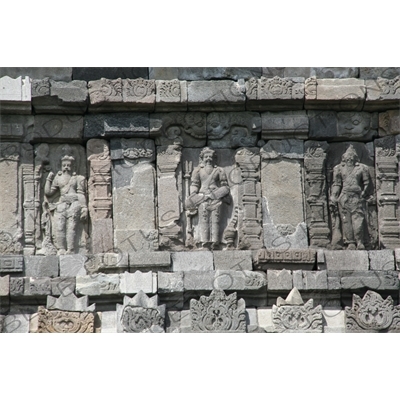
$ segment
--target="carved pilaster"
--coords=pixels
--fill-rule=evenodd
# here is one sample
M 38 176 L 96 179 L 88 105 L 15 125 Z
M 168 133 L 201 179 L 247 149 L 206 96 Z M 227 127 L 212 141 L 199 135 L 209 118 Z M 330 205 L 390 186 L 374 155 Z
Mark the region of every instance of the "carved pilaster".
M 399 178 L 398 167 L 398 160 L 396 154 L 396 142 L 394 136 L 390 136 L 380 139 L 376 139 L 375 144 L 376 180 L 378 208 L 379 232 L 379 243 L 381 248 L 397 248 L 400 244 L 400 226 L 398 216 L 398 206 L 399 202 L 398 191 L 398 182 Z
M 304 159 L 305 175 L 306 220 L 309 231 L 310 241 L 310 247 L 326 247 L 330 241 L 330 233 L 328 215 L 327 196 L 326 173 L 326 150 L 328 146 L 327 142 L 317 142 L 309 141 L 305 143 L 305 155 Z

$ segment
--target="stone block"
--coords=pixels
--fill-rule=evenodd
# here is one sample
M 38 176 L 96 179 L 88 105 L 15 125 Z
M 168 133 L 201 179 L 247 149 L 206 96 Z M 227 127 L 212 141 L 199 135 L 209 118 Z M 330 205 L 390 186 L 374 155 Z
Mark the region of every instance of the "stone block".
M 114 232 L 115 248 L 120 252 L 127 252 L 130 254 L 137 252 L 141 253 L 146 252 L 150 252 L 158 250 L 158 230 L 153 229 L 149 230 L 144 229 L 130 230 L 125 230 L 115 229 Z
M 14 296 L 16 297 L 21 296 L 24 294 L 25 288 L 25 281 L 29 278 L 24 278 L 20 277 L 16 278 L 12 277 L 10 279 L 10 296 Z
M 400 114 L 399 110 L 390 110 L 385 112 L 379 113 L 379 136 L 397 135 L 400 134 Z
M 149 79 L 176 79 L 192 81 L 202 80 L 225 79 L 229 79 L 237 81 L 239 79 L 248 79 L 252 77 L 260 78 L 262 70 L 260 67 L 149 67 Z
M 359 67 L 285 67 L 284 70 L 284 77 L 305 77 L 303 78 L 315 77 L 319 79 L 331 79 L 358 78 L 359 71 Z
M 214 262 L 214 266 L 215 270 L 223 270 L 242 271 L 246 270 L 251 271 L 252 269 L 252 254 L 250 250 L 233 250 L 231 251 L 214 251 L 213 254 Z
M 3 323 L 3 333 L 29 333 L 30 321 L 31 314 L 17 314 L 11 313 L 5 316 Z
M 84 135 L 85 139 L 98 137 L 109 138 L 127 138 L 131 137 L 135 138 L 146 138 L 150 137 L 149 115 L 145 113 L 111 113 L 107 114 L 86 114 L 84 118 Z
M 117 333 L 117 312 L 115 311 L 103 311 L 101 314 L 101 333 Z
M 342 290 L 348 290 L 363 289 L 365 288 L 375 290 L 398 290 L 400 286 L 399 283 L 399 275 L 397 271 L 343 271 L 341 274 L 341 286 Z
M 219 111 L 244 111 L 246 99 L 245 92 L 244 82 L 241 81 L 237 82 L 223 80 L 219 81 L 196 81 L 188 82 L 188 111 L 202 111 L 206 112 Z
M 400 270 L 400 250 L 399 248 L 394 250 L 395 254 L 395 260 L 396 270 Z
M 34 123 L 34 116 L 28 115 L 0 115 L 0 136 L 2 141 L 10 141 L 27 142 L 31 141 L 33 137 Z
M 284 269 L 282 270 L 267 270 L 268 290 L 272 291 L 291 290 L 293 286 L 292 272 Z
M 79 297 L 81 298 L 76 297 L 74 293 L 71 293 L 67 295 L 63 295 L 57 298 L 56 297 L 48 296 L 47 299 L 46 309 L 51 310 L 57 310 L 77 312 L 94 312 L 96 307 L 95 303 L 89 306 L 89 300 L 88 296 Z
M 51 278 L 59 276 L 59 263 L 58 256 L 24 256 L 25 272 L 25 276 L 32 277 L 49 277 Z
M 267 286 L 267 278 L 265 272 L 245 271 L 237 271 L 219 270 L 215 272 L 213 283 L 213 288 L 223 290 L 257 290 Z
M 25 279 L 24 296 L 39 296 L 37 297 L 51 295 L 51 279 L 49 278 L 44 277 L 40 278 L 34 278 L 30 277 Z
M 156 93 L 156 87 L 155 80 L 147 80 L 142 78 L 132 79 L 127 78 L 122 80 L 122 96 L 124 104 L 129 108 L 133 110 L 143 110 L 154 111 L 156 98 L 155 91 Z
M 376 79 L 380 77 L 388 79 L 392 79 L 399 75 L 400 75 L 400 67 L 359 67 L 359 77 L 362 79 Z
M 399 85 L 400 81 L 400 74 L 392 79 L 388 79 L 380 77 L 372 80 L 368 79 L 366 81 L 367 95 L 365 103 L 364 109 L 370 111 L 384 111 L 390 109 L 399 109 L 400 94 L 398 90 Z
M 24 257 L 21 255 L 0 255 L 0 273 L 9 273 L 7 272 L 14 273 L 23 272 L 24 268 Z
M 337 270 L 327 270 L 327 276 L 328 290 L 339 290 L 341 289 L 341 285 L 340 281 L 341 277 L 341 271 Z
M 130 78 L 130 79 L 141 78 L 148 79 L 148 67 L 73 67 L 72 72 L 73 79 L 78 80 L 90 81 L 94 80 L 98 80 L 102 78 L 112 79 L 123 78 L 121 79 Z
M 158 277 L 158 293 L 167 293 L 184 292 L 184 287 L 183 281 L 184 273 L 182 272 L 164 272 L 158 271 L 157 275 Z
M 4 297 L 9 296 L 10 292 L 10 277 L 11 276 L 7 275 L 3 277 L 0 277 L 0 297 Z
M 129 268 L 129 257 L 128 253 L 124 252 L 117 253 L 100 253 L 93 255 L 89 255 L 87 260 L 85 264 L 85 268 L 88 273 L 105 272 L 120 272 Z
M 0 105 L 2 114 L 31 114 L 31 80 L 28 76 L 22 77 L 20 76 L 14 79 L 7 76 L 0 77 Z
M 140 252 L 136 252 L 130 253 L 129 258 L 129 264 L 130 270 L 151 270 L 156 271 L 160 269 L 165 270 L 169 270 L 171 267 L 171 258 L 170 253 L 166 251 L 148 252 Z
M 267 248 L 276 248 L 277 250 L 294 249 L 304 249 L 308 248 L 307 224 L 303 222 L 294 227 L 290 224 L 286 226 L 284 224 L 276 225 L 272 223 L 263 223 L 264 243 Z M 265 216 L 265 213 L 262 214 Z M 264 205 L 264 198 L 263 203 Z
M 72 77 L 72 67 L 0 67 L 0 77 L 4 76 L 8 76 L 12 78 L 17 78 L 21 76 L 28 76 L 32 79 L 42 79 L 47 77 L 55 80 L 62 81 L 71 81 Z
M 246 314 L 246 321 L 247 325 L 258 325 L 257 310 L 256 308 L 246 308 L 245 312 Z
M 380 271 L 387 270 L 395 270 L 395 266 L 394 251 L 392 250 L 386 249 L 384 250 L 376 250 L 368 251 L 369 260 L 370 264 L 370 270 L 376 270 Z
M 327 290 L 328 288 L 327 271 L 325 270 L 323 271 L 303 271 L 303 275 L 304 287 L 305 290 Z
M 32 81 L 32 105 L 36 113 L 59 113 L 82 114 L 86 112 L 87 107 L 88 93 L 86 81 L 75 80 L 70 82 L 61 82 L 46 78 L 45 79 Z
M 77 294 L 93 296 L 107 295 L 120 294 L 120 276 L 117 274 L 95 274 L 88 276 L 76 276 L 76 290 Z
M 144 273 L 140 271 L 136 271 L 135 273 L 131 273 L 125 272 L 124 274 L 120 274 L 120 292 L 124 294 L 136 294 L 141 290 L 146 293 L 157 293 L 157 274 L 152 272 L 148 272 Z
M 69 255 L 59 255 L 60 273 L 60 277 L 73 277 L 83 275 L 87 275 L 87 270 L 85 264 L 89 258 L 80 254 L 71 254 Z
M 296 139 L 288 139 L 280 140 L 269 140 L 266 144 L 262 146 L 261 153 L 263 160 L 276 159 L 280 158 L 295 159 L 304 159 L 304 141 Z
M 211 271 L 214 269 L 213 260 L 213 253 L 209 251 L 196 251 L 192 252 L 171 252 L 172 264 L 172 271 Z
M 330 109 L 342 111 L 361 111 L 363 108 L 367 91 L 364 79 L 349 78 L 341 79 L 318 79 L 311 77 L 305 81 L 305 109 Z
M 277 248 L 261 248 L 257 253 L 255 257 L 255 264 L 258 269 L 281 269 L 302 270 L 302 269 L 311 270 L 315 267 L 316 254 L 316 250 L 312 249 L 292 249 L 290 248 L 286 250 Z
M 173 111 L 187 111 L 187 82 L 180 80 L 174 79 L 172 80 L 156 80 L 156 103 L 155 108 L 156 112 Z
M 51 281 L 51 295 L 54 296 L 67 296 L 75 292 L 76 286 L 76 278 L 74 277 L 56 277 L 58 278 L 53 278 Z
M 295 287 L 299 290 L 303 290 L 304 288 L 303 275 L 303 271 L 301 270 L 294 270 L 293 272 L 292 270 L 293 283 L 293 287 Z
M 266 140 L 275 139 L 297 138 L 298 139 L 307 139 L 309 130 L 309 119 L 307 113 L 304 111 L 287 111 L 283 112 L 264 112 L 261 114 L 262 122 L 262 139 Z
M 184 276 L 183 281 L 184 289 L 185 291 L 190 290 L 208 291 L 214 289 L 215 281 L 215 271 L 195 271 L 191 270 L 193 271 L 184 272 Z
M 266 332 L 273 332 L 274 328 L 272 320 L 272 309 L 270 308 L 258 308 L 257 311 L 257 315 L 258 325 L 266 330 Z
M 330 308 L 324 308 L 323 311 L 324 325 L 323 329 L 324 333 L 345 333 L 345 314 L 344 310 L 340 309 Z
M 83 136 L 83 117 L 78 115 L 43 115 L 39 114 L 34 116 L 34 123 L 33 140 L 37 142 L 43 141 L 50 143 L 65 143 L 66 141 L 72 143 L 81 143 Z
M 325 250 L 325 260 L 328 271 L 333 270 L 339 270 L 343 271 L 350 270 L 357 270 L 361 271 L 363 270 L 367 271 L 369 267 L 368 251 L 358 250 L 351 250 L 335 251 Z
M 167 145 L 179 144 L 185 147 L 205 147 L 207 138 L 206 127 L 206 113 L 194 112 L 180 113 L 176 113 L 155 113 L 150 115 L 150 132 L 152 136 L 156 137 L 155 141 L 156 145 L 168 146 Z

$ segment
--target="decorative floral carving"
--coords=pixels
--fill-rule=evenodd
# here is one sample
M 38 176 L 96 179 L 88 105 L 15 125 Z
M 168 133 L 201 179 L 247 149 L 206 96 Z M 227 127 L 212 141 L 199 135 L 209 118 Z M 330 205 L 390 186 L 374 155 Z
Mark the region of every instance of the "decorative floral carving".
M 166 81 L 160 81 L 159 85 L 157 89 L 159 92 L 159 96 L 163 98 L 180 98 L 181 94 L 180 88 L 180 84 L 179 80 L 175 79 L 174 80 Z
M 38 80 L 34 80 L 33 79 L 31 88 L 32 92 L 32 97 L 37 96 L 46 96 L 50 95 L 50 79 L 48 78 L 43 78 L 45 79 Z
M 223 290 L 213 290 L 209 297 L 201 296 L 199 300 L 191 299 L 190 303 L 191 323 L 193 332 L 207 332 L 211 333 L 222 332 L 246 332 L 245 307 L 245 302 L 243 299 L 237 300 L 237 293 L 233 293 L 227 297 Z
M 314 100 L 316 99 L 317 93 L 317 81 L 316 77 L 311 77 L 305 80 L 305 94 L 307 98 L 307 99 Z
M 362 299 L 357 295 L 353 293 L 353 303 L 351 308 L 349 307 L 345 307 L 346 323 L 346 332 L 400 332 L 400 306 L 393 306 L 393 300 L 390 295 L 384 300 L 378 293 L 368 290 Z
M 262 98 L 289 97 L 289 99 L 292 95 L 293 82 L 290 80 L 276 76 L 270 79 L 262 77 L 260 81 L 260 97 Z
M 124 100 L 128 98 L 134 100 L 140 100 L 151 95 L 155 94 L 155 80 L 146 80 L 142 78 L 136 79 L 125 79 L 123 83 L 124 93 L 123 91 L 124 96 Z
M 381 90 L 381 97 L 384 96 L 393 96 L 398 94 L 398 90 L 400 93 L 400 76 L 398 76 L 393 79 L 386 79 L 379 77 L 377 79 L 377 83 L 378 85 Z
M 120 78 L 114 80 L 103 78 L 99 80 L 89 82 L 88 84 L 90 99 L 91 104 L 96 104 L 104 102 L 122 102 L 122 79 Z
M 0 230 L 0 254 L 21 254 L 23 248 L 19 240 L 22 236 L 22 232 L 20 230 L 13 236 L 9 233 L 2 230 Z

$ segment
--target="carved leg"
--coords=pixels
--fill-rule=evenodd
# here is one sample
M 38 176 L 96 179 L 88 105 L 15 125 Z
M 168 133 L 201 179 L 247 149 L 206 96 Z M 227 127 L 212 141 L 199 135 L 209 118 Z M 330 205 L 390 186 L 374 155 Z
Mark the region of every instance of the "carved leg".
M 66 248 L 65 249 L 66 235 L 66 218 L 63 213 L 59 213 L 57 211 L 54 215 L 56 224 L 56 238 L 57 242 L 58 254 L 65 254 Z
M 357 243 L 357 249 L 362 250 L 366 249 L 365 248 L 364 243 L 364 234 L 365 220 L 364 215 L 360 212 L 356 212 L 352 214 L 352 223 L 354 232 L 354 236 Z
M 207 204 L 204 202 L 200 204 L 199 209 L 199 226 L 200 240 L 202 244 L 206 243 L 209 241 L 210 231 L 210 217 L 209 212 L 206 208 Z
M 341 212 L 342 230 L 344 243 L 348 245 L 348 249 L 351 250 L 355 250 L 356 248 L 355 244 L 356 242 L 354 236 L 352 218 L 351 212 L 348 210 L 342 207 Z
M 67 233 L 66 237 L 67 245 L 67 253 L 70 254 L 74 254 L 75 252 L 75 239 L 77 231 L 77 227 L 80 216 L 81 211 L 81 207 L 79 203 L 73 203 L 71 206 L 70 210 L 69 217 L 67 220 Z
M 219 243 L 219 221 L 220 217 L 219 210 L 220 206 L 218 208 L 212 211 L 211 214 L 211 242 L 216 245 L 220 244 Z

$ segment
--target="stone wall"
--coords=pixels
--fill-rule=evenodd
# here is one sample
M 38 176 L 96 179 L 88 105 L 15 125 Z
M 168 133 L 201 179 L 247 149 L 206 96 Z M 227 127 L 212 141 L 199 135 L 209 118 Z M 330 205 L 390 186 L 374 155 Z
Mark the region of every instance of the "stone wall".
M 400 106 L 400 68 L 334 67 L 287 68 L 0 68 L 0 302 L 0 332 L 259 332 L 400 332 L 399 282 L 400 246 L 399 204 Z

